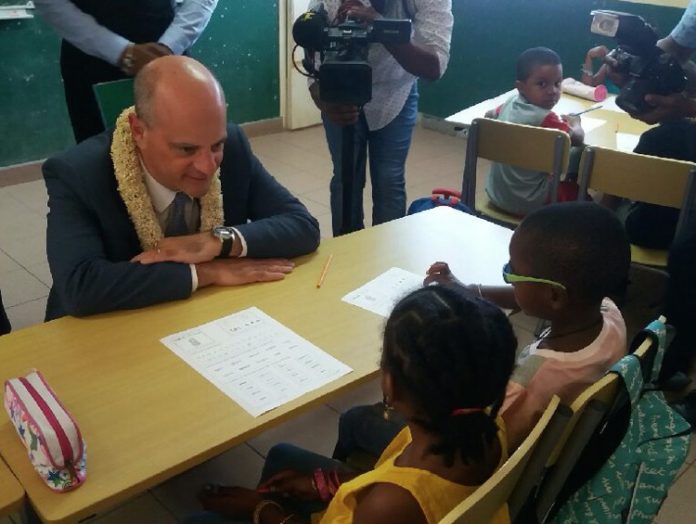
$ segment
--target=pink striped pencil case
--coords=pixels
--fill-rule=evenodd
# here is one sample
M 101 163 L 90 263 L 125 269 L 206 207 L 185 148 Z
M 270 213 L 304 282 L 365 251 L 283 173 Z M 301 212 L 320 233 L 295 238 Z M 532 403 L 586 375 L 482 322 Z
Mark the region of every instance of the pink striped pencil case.
M 34 371 L 24 377 L 13 378 L 5 381 L 4 396 L 4 406 L 20 438 L 27 449 L 30 461 L 51 490 L 63 492 L 78 488 L 86 479 L 86 446 L 76 422 L 38 371 Z

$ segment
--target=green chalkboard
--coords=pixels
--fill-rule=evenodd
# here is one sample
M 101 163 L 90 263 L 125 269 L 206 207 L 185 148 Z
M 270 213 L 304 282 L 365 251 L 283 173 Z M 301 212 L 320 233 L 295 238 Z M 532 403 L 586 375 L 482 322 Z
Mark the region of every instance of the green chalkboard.
M 59 68 L 59 51 L 60 39 L 38 16 L 33 19 L 0 22 L 0 167 L 44 158 L 71 145 L 73 140 L 64 100 Z M 266 0 L 219 0 L 217 8 L 206 30 L 190 53 L 209 66 L 220 80 L 227 95 L 230 118 L 239 123 L 265 119 L 279 116 L 279 83 L 278 2 Z M 18 2 L 0 0 L 0 5 Z
M 449 67 L 444 77 L 436 83 L 421 82 L 421 94 L 420 111 L 440 117 L 445 117 L 471 105 L 513 88 L 516 58 L 528 47 L 547 46 L 558 52 L 563 60 L 565 76 L 577 77 L 587 49 L 602 42 L 611 49 L 613 42 L 589 33 L 590 11 L 594 9 L 611 9 L 639 14 L 655 25 L 662 36 L 668 34 L 681 17 L 683 9 L 662 7 L 611 0 L 452 0 L 455 22 Z

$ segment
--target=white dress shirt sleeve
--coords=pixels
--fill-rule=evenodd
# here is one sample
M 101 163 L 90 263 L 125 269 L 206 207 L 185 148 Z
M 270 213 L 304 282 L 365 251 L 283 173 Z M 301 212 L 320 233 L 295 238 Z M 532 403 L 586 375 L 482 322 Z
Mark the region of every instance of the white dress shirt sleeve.
M 192 286 L 191 294 L 195 293 L 198 287 L 198 281 L 197 270 L 195 264 L 189 264 L 191 270 Z
M 174 19 L 169 27 L 160 38 L 159 42 L 165 45 L 175 54 L 181 54 L 192 46 L 200 36 L 207 25 L 217 4 L 217 0 L 185 0 L 181 6 L 177 9 Z
M 440 69 L 440 76 L 444 75 L 449 61 L 450 46 L 453 27 L 452 0 L 415 0 L 416 11 L 413 22 L 413 41 L 431 48 L 435 51 L 438 58 Z
M 696 0 L 691 0 L 680 21 L 671 33 L 671 36 L 680 46 L 688 48 L 696 48 Z
M 113 32 L 99 24 L 93 17 L 85 13 L 69 0 L 35 0 L 35 7 L 39 13 L 58 35 L 85 53 L 96 57 L 116 66 L 125 48 L 130 43 L 127 39 Z
M 117 66 L 122 53 L 130 41 L 99 24 L 93 17 L 85 13 L 69 0 L 35 0 L 36 10 L 60 36 L 85 53 Z M 205 28 L 217 4 L 217 0 L 184 0 L 183 4 L 176 10 L 175 18 L 159 40 L 176 54 L 181 54 L 195 42 Z

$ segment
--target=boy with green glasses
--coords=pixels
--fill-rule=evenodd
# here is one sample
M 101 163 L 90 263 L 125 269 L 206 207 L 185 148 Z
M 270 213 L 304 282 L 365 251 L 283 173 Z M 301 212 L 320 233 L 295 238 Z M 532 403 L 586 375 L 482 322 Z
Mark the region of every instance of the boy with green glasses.
M 510 260 L 503 268 L 504 286 L 467 285 L 471 292 L 505 309 L 522 310 L 525 314 L 550 321 L 550 328 L 518 355 L 515 369 L 507 387 L 505 400 L 500 412 L 505 420 L 510 450 L 514 449 L 530 431 L 554 394 L 568 405 L 587 387 L 603 376 L 608 368 L 627 353 L 626 330 L 622 316 L 611 297 L 619 297 L 625 292 L 630 262 L 630 248 L 623 226 L 611 211 L 592 202 L 550 204 L 529 214 L 513 234 L 510 245 Z M 406 421 L 395 416 L 385 417 L 379 404 L 350 408 L 340 416 L 338 440 L 333 457 L 344 461 L 356 451 L 378 457 L 386 445 L 402 428 Z M 458 282 L 445 262 L 436 262 L 428 271 L 425 284 Z
M 612 298 L 624 294 L 630 262 L 630 248 L 623 226 L 611 211 L 591 202 L 557 204 L 542 208 L 528 215 L 513 234 L 510 244 L 510 260 L 503 268 L 503 279 L 510 286 L 494 286 L 468 285 L 471 291 L 503 308 L 521 310 L 528 315 L 549 321 L 551 326 L 519 354 L 501 413 L 507 424 L 509 444 L 514 447 L 522 441 L 555 393 L 568 405 L 588 386 L 600 378 L 612 364 L 627 352 L 625 323 Z M 426 283 L 438 282 L 442 283 L 456 280 L 446 263 L 437 262 L 429 269 Z

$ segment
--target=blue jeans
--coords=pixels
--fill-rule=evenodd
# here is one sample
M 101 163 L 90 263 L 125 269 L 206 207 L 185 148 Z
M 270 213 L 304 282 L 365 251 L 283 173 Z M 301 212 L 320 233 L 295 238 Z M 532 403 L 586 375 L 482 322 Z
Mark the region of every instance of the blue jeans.
M 302 473 L 309 473 L 318 468 L 327 469 L 335 469 L 344 471 L 349 469 L 343 463 L 298 447 L 290 444 L 281 443 L 274 446 L 267 455 L 262 472 L 261 479 L 261 484 L 274 475 L 284 470 L 292 470 Z M 312 514 L 324 510 L 327 504 L 321 502 L 308 502 L 292 500 L 278 497 L 276 501 L 289 511 L 307 518 Z M 183 524 L 250 524 L 250 521 L 236 520 L 227 519 L 223 516 L 213 512 L 201 512 L 187 518 Z
M 384 419 L 384 408 L 382 402 L 371 405 L 364 405 L 351 408 L 340 415 L 337 443 L 333 453 L 333 458 L 342 461 L 347 460 L 349 456 L 357 451 L 365 452 L 377 459 L 405 425 L 405 420 L 396 413 L 391 413 L 388 419 Z
M 417 116 L 419 94 L 415 83 L 400 113 L 384 128 L 374 131 L 369 130 L 363 112 L 355 126 L 355 176 L 351 223 L 358 229 L 364 228 L 364 215 L 362 195 L 366 180 L 366 165 L 369 158 L 373 202 L 372 223 L 375 225 L 405 216 L 406 208 L 405 173 L 405 165 Z M 332 225 L 334 237 L 341 233 L 342 217 L 342 185 L 341 176 L 342 154 L 341 148 L 342 138 L 342 127 L 330 121 L 322 113 L 322 118 L 333 165 L 333 174 L 330 185 L 331 197 Z

